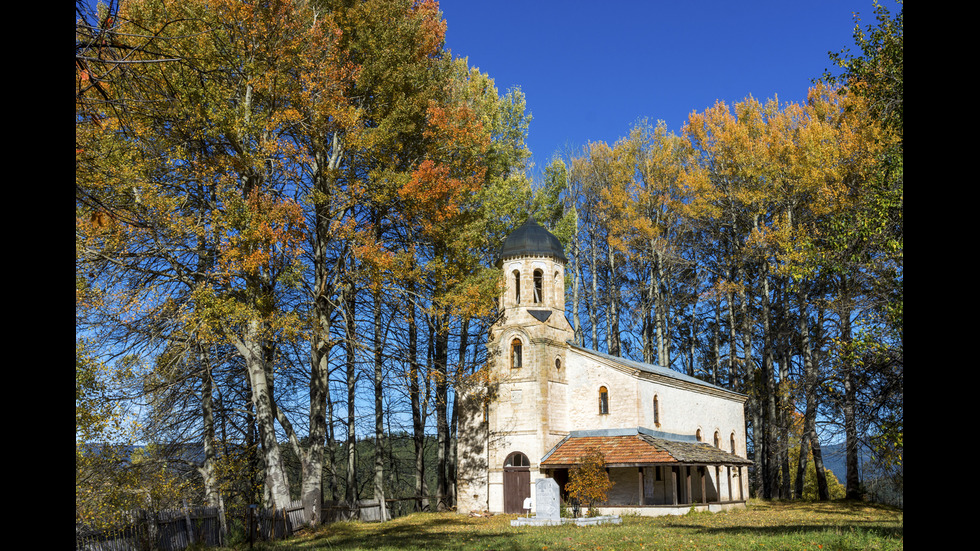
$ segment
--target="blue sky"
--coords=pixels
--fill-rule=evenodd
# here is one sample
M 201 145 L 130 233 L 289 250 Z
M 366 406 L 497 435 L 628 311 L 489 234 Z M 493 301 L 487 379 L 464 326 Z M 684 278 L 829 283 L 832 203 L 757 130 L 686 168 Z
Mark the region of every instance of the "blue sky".
M 812 81 L 832 66 L 827 52 L 853 47 L 854 12 L 860 12 L 863 27 L 874 20 L 872 0 L 767 1 L 596 1 L 506 0 L 440 0 L 440 5 L 447 22 L 447 45 L 456 57 L 468 57 L 470 64 L 493 77 L 500 93 L 519 86 L 526 96 L 532 119 L 528 139 L 539 175 L 555 153 L 579 150 L 590 141 L 616 142 L 640 119 L 664 120 L 668 128 L 678 133 L 691 111 L 703 111 L 720 99 L 732 104 L 750 95 L 761 100 L 778 97 L 780 101 L 801 101 Z M 884 2 L 894 12 L 894 3 Z

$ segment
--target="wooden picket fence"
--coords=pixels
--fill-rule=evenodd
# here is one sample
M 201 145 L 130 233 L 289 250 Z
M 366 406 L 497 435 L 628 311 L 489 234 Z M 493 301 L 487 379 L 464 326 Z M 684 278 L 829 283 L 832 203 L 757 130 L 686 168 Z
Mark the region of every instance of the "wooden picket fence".
M 181 551 L 194 544 L 206 546 L 220 546 L 227 541 L 226 524 L 222 518 L 224 512 L 216 507 L 185 507 L 181 509 L 156 511 L 137 510 L 122 514 L 107 528 L 90 529 L 76 524 L 76 551 Z M 287 508 L 278 510 L 262 509 L 252 506 L 233 515 L 240 520 L 245 530 L 244 536 L 250 541 L 281 539 L 291 535 L 295 529 L 307 523 L 301 502 L 295 501 Z
M 224 545 L 227 541 L 225 512 L 216 507 L 185 507 L 181 509 L 157 511 L 133 511 L 120 515 L 110 528 L 89 529 L 76 524 L 76 551 L 181 551 L 193 544 L 208 546 Z M 246 541 L 266 541 L 285 538 L 308 522 L 301 501 L 294 501 L 286 508 L 277 510 L 260 508 L 255 506 L 227 514 L 228 520 L 235 519 L 235 523 L 244 528 Z M 325 502 L 323 506 L 324 523 L 346 520 L 381 521 L 378 500 L 361 500 L 352 505 L 341 502 Z M 411 512 L 415 498 L 386 500 L 387 519 Z

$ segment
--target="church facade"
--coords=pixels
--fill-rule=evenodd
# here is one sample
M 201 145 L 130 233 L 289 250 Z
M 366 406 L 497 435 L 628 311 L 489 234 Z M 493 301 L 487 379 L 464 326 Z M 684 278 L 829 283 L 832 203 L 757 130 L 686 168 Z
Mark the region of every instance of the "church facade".
M 629 512 L 647 515 L 676 514 L 689 511 L 692 505 L 711 510 L 743 505 L 748 495 L 744 413 L 745 396 L 662 367 L 611 356 L 572 344 L 574 333 L 565 315 L 565 255 L 558 239 L 531 219 L 508 237 L 499 253 L 505 281 L 500 299 L 501 317 L 491 329 L 488 342 L 490 366 L 485 380 L 462 394 L 458 438 L 457 504 L 459 512 L 524 513 L 525 499 L 530 496 L 533 510 L 533 486 L 538 478 L 553 477 L 563 489 L 572 467 L 593 448 L 602 451 L 613 486 L 604 513 Z

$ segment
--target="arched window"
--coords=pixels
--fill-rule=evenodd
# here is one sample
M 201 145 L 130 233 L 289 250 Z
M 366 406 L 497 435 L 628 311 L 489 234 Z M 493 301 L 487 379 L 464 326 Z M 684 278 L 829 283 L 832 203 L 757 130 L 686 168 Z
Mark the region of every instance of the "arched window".
M 521 279 L 519 270 L 514 270 L 512 274 L 514 278 L 515 298 L 515 303 L 520 305 L 521 300 L 520 279 Z
M 601 386 L 599 390 L 599 414 L 608 414 L 609 410 L 608 397 L 608 392 L 606 386 Z
M 702 432 L 700 428 L 698 428 L 696 432 L 696 438 L 698 442 L 702 442 L 703 440 L 702 436 Z
M 659 398 L 655 394 L 653 401 L 653 419 L 655 426 L 660 427 L 659 406 Z
M 526 455 L 520 452 L 513 452 L 507 456 L 504 463 L 504 467 L 530 467 L 529 461 Z
M 720 449 L 720 433 L 717 431 L 715 431 L 714 436 L 714 445 L 715 447 Z
M 543 274 L 541 270 L 535 270 L 533 273 L 534 293 L 533 302 L 536 304 L 542 302 L 543 296 Z
M 736 453 L 735 435 L 734 431 L 730 437 L 730 443 L 731 453 L 734 454 Z
M 560 371 L 561 367 L 561 358 L 557 357 L 556 357 L 555 361 L 555 365 L 556 371 Z
M 560 278 L 560 274 L 557 270 L 554 275 L 553 287 L 554 299 L 554 304 L 559 307 L 561 302 L 561 297 L 560 293 L 563 288 L 563 283 Z
M 520 339 L 514 338 L 511 343 L 511 368 L 513 369 L 522 368 L 522 343 Z

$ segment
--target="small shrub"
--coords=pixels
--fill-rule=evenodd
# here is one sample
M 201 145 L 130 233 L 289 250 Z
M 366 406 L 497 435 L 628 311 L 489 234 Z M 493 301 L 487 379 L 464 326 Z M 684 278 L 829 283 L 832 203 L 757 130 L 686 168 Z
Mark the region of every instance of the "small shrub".
M 578 464 L 572 468 L 569 474 L 569 482 L 565 485 L 566 490 L 573 499 L 577 499 L 582 506 L 588 508 L 588 516 L 597 516 L 594 505 L 601 504 L 607 500 L 607 493 L 614 484 L 610 479 L 605 469 L 605 463 L 604 456 L 600 450 L 595 448 L 579 460 Z

